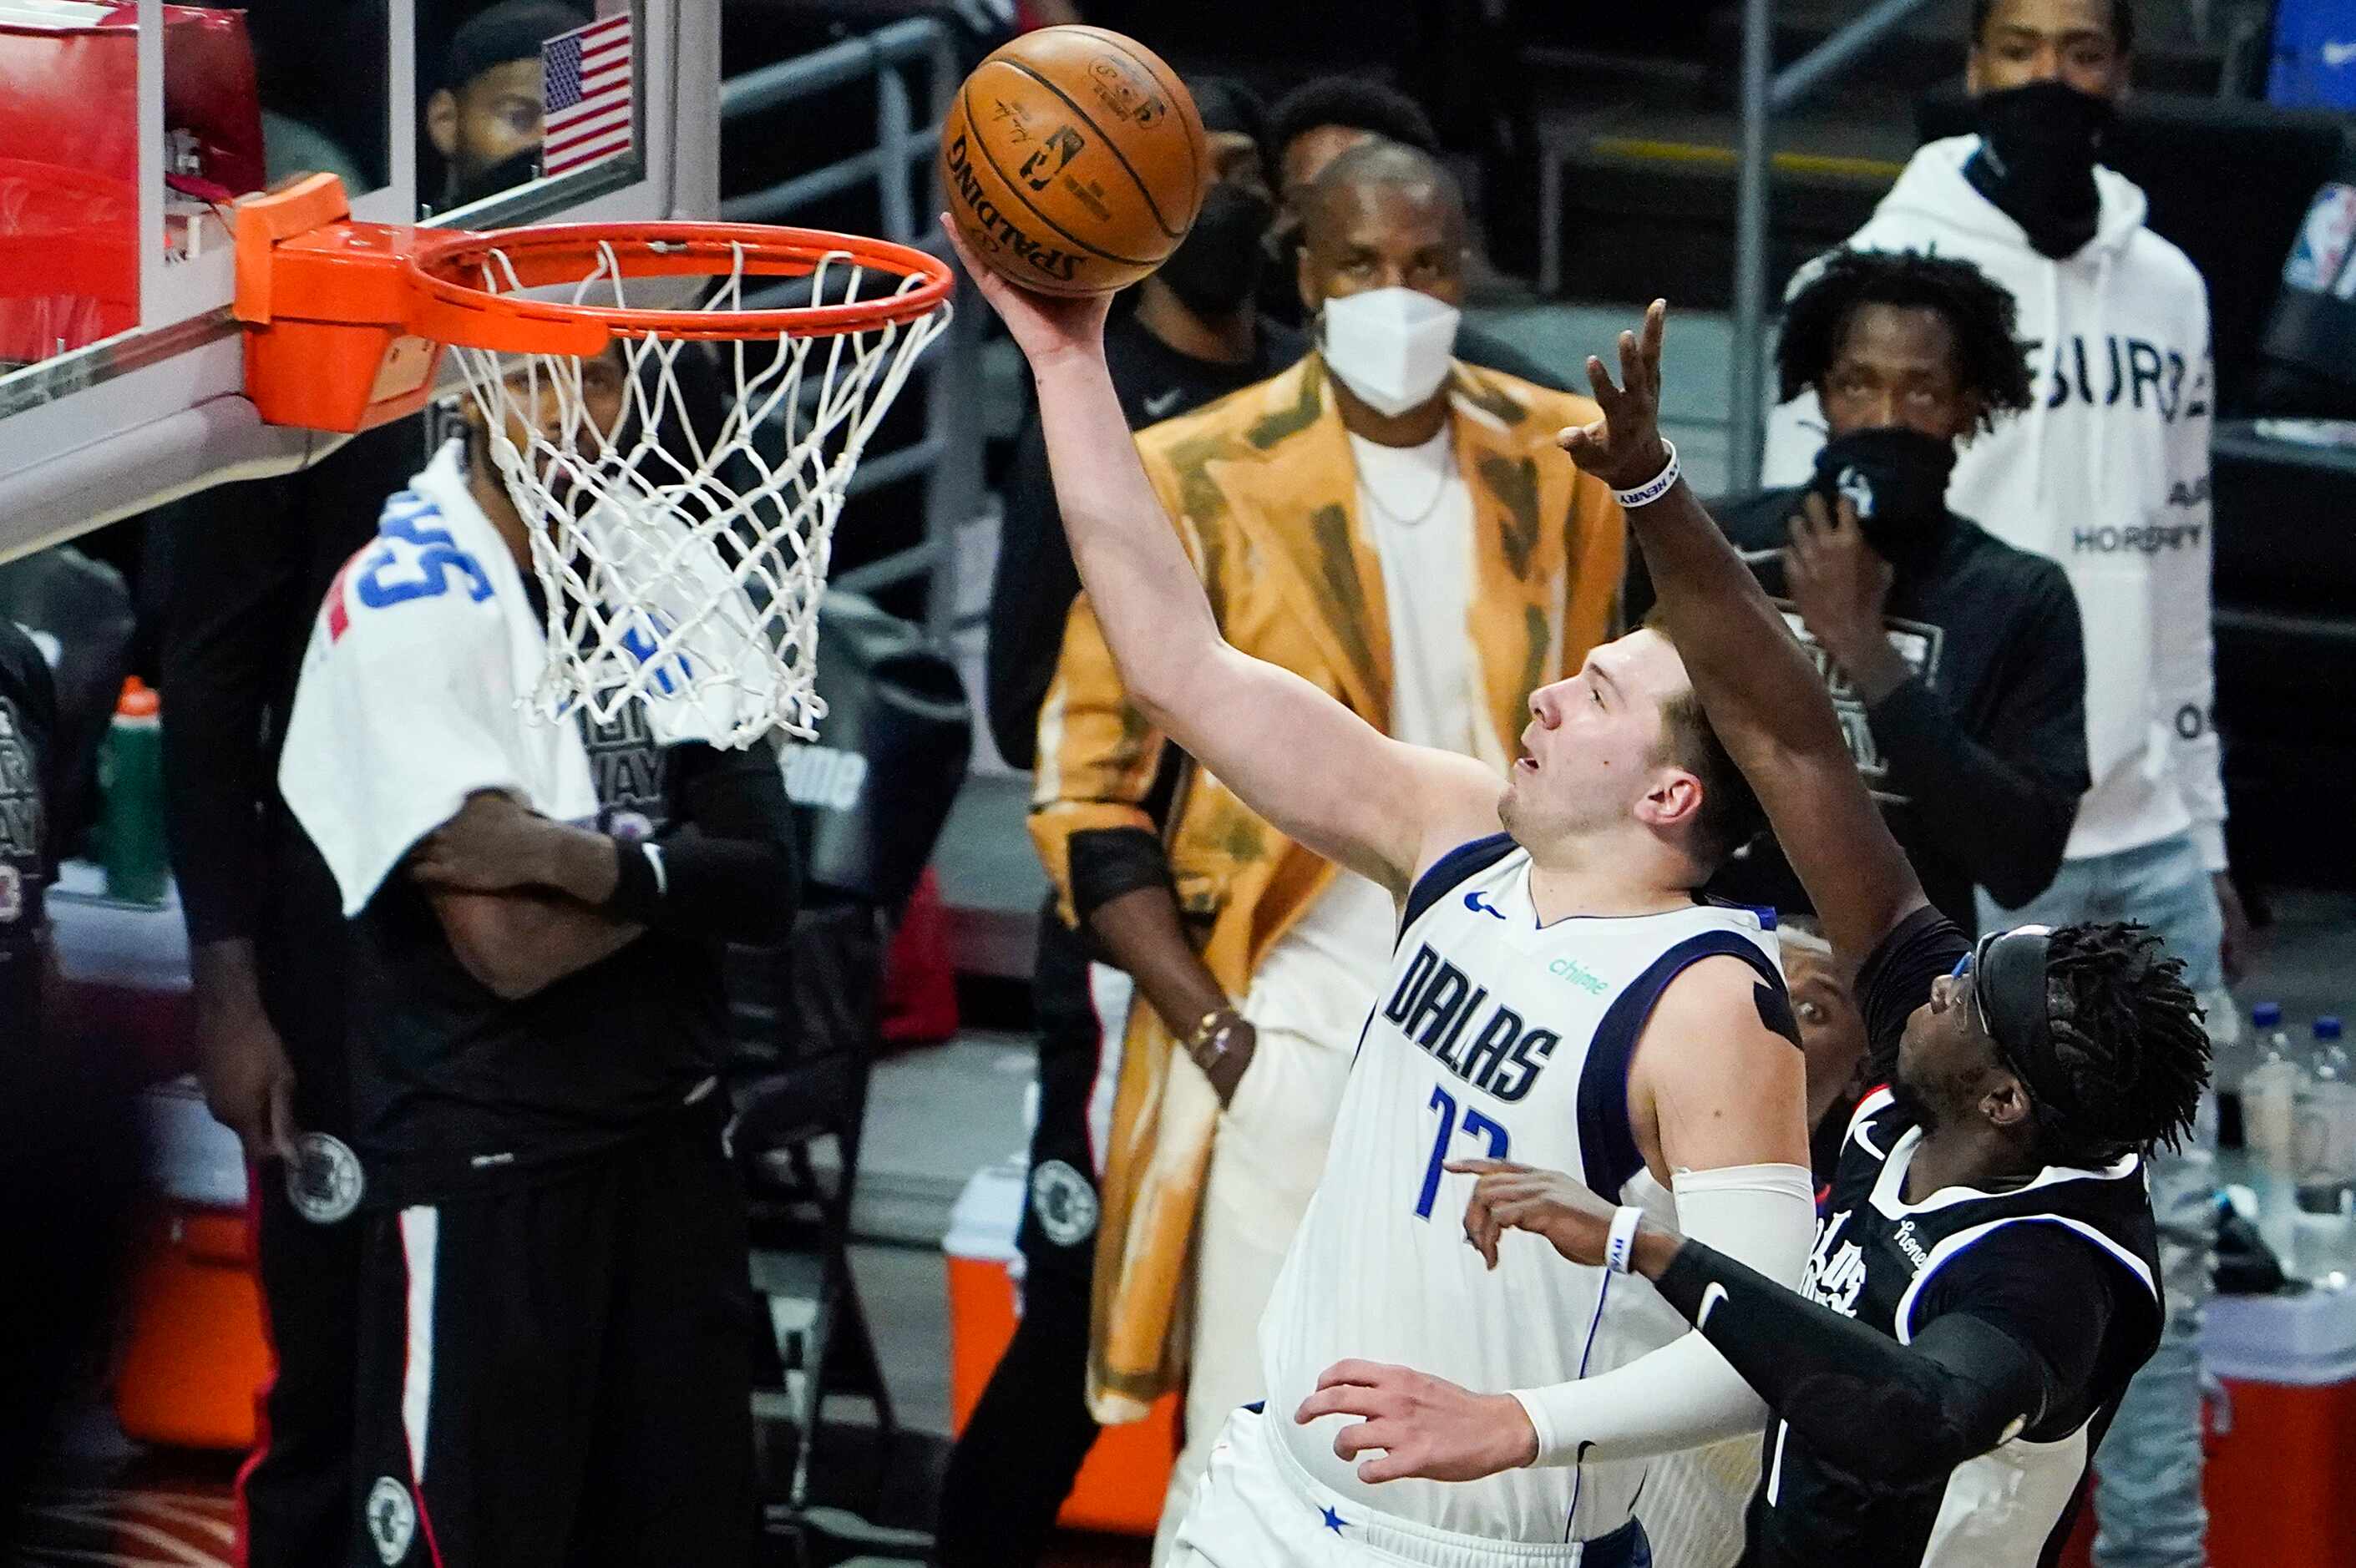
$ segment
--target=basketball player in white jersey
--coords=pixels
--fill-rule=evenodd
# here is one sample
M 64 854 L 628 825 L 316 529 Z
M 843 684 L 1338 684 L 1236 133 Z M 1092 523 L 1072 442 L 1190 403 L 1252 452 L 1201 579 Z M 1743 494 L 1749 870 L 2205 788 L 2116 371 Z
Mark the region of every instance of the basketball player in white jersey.
M 1787 1283 L 1800 1277 L 1815 1221 L 1804 1136 L 1803 1061 L 1770 938 L 1750 912 L 1703 904 L 1693 893 L 1756 823 L 1754 803 L 1699 712 L 1674 646 L 1650 631 L 1597 648 L 1576 677 L 1538 690 L 1507 788 L 1479 763 L 1390 741 L 1299 676 L 1241 656 L 1226 643 L 1180 539 L 1146 482 L 1101 357 L 1104 299 L 1044 300 L 1012 288 L 966 257 L 971 272 L 1030 359 L 1063 517 L 1084 585 L 1139 709 L 1279 829 L 1393 891 L 1403 917 L 1391 970 L 1362 1037 L 1322 1179 L 1260 1326 L 1268 1403 L 1233 1414 L 1178 1543 L 1178 1563 L 1231 1565 L 1409 1560 L 1622 1567 L 1648 1560 L 1632 1509 L 1651 1454 L 1763 1426 L 1763 1411 L 1715 1351 L 1643 1283 L 1562 1260 L 1536 1237 L 1512 1237 L 1492 1274 L 1458 1220 L 1472 1187 L 1445 1163 L 1480 1155 L 1580 1169 L 1602 1189 Z M 1293 1420 L 1327 1370 L 1350 1358 L 1413 1361 L 1440 1374 L 1423 1381 L 1482 1442 L 1459 1486 L 1420 1480 L 1376 1488 L 1382 1463 L 1335 1451 L 1340 1419 Z M 1651 1447 L 1620 1444 L 1614 1427 L 1632 1379 L 1650 1403 Z

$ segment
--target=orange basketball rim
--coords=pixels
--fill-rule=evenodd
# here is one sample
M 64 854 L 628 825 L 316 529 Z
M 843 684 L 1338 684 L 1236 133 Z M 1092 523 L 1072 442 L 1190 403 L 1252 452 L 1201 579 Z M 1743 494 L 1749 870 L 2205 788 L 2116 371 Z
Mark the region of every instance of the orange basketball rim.
M 484 233 L 353 221 L 341 180 L 323 173 L 235 206 L 236 283 L 232 315 L 245 325 L 247 395 L 267 421 L 349 433 L 415 413 L 430 397 L 444 349 L 452 346 L 517 354 L 587 357 L 617 337 L 704 341 L 824 337 L 915 324 L 942 308 L 955 283 L 947 263 L 914 248 L 861 236 L 721 221 L 550 225 Z M 759 310 L 634 308 L 535 297 L 525 291 L 668 278 L 808 278 L 830 266 L 882 280 L 887 288 L 870 298 Z

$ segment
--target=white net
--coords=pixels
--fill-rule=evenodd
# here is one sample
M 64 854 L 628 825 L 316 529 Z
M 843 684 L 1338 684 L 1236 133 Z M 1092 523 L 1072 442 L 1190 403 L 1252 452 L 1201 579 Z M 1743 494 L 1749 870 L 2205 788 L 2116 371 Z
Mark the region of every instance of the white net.
M 545 596 L 548 663 L 526 706 L 534 719 L 551 722 L 582 710 L 605 724 L 633 700 L 647 700 L 664 736 L 742 747 L 774 729 L 810 740 L 824 709 L 814 689 L 818 611 L 846 487 L 867 443 L 926 347 L 948 324 L 948 304 L 913 320 L 813 337 L 788 332 L 705 344 L 658 334 L 619 336 L 596 358 L 451 348 L 488 427 L 491 454 L 530 538 L 535 571 Z M 914 289 L 924 282 L 837 253 L 818 261 L 805 290 L 809 302 L 838 306 Z M 628 279 L 611 245 L 600 245 L 594 265 L 562 295 L 568 304 L 643 309 L 658 281 Z M 710 278 L 701 311 L 746 311 L 745 253 L 737 247 L 734 265 Z M 495 293 L 524 293 L 506 255 L 492 246 L 472 282 Z

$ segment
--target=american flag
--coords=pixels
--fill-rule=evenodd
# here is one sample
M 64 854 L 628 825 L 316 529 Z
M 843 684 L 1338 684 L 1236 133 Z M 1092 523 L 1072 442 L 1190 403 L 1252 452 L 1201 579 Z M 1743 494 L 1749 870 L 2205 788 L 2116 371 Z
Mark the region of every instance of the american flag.
M 622 13 L 552 38 L 542 46 L 544 71 L 544 130 L 542 174 L 553 176 L 630 147 L 634 132 L 633 48 L 630 16 Z

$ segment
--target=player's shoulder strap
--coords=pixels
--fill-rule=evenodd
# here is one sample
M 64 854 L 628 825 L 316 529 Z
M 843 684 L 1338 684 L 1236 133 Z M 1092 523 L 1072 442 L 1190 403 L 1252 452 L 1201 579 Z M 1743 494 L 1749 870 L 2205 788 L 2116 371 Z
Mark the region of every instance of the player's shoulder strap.
M 1609 1199 L 1644 1167 L 1628 1114 L 1628 1074 L 1637 1043 L 1662 996 L 1679 974 L 1704 959 L 1719 955 L 1739 958 L 1756 971 L 1762 988 L 1788 1013 L 1783 976 L 1751 937 L 1728 924 L 1707 929 L 1673 944 L 1618 994 L 1597 1026 L 1580 1068 L 1577 1108 L 1584 1179 L 1592 1190 Z
M 1398 934 L 1402 937 L 1431 907 L 1456 887 L 1503 861 L 1519 848 L 1509 833 L 1499 832 L 1461 845 L 1439 858 L 1418 878 L 1410 890 L 1400 923 Z

